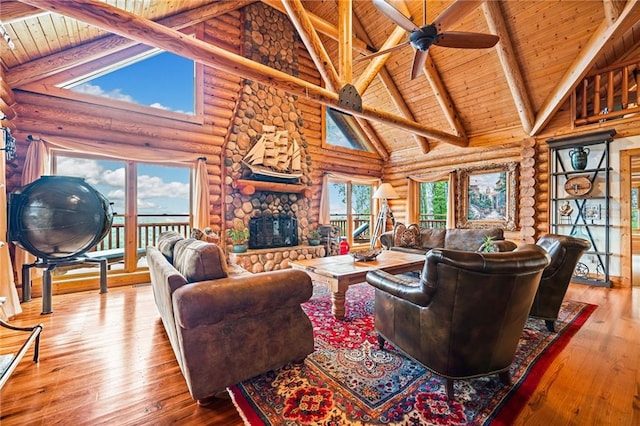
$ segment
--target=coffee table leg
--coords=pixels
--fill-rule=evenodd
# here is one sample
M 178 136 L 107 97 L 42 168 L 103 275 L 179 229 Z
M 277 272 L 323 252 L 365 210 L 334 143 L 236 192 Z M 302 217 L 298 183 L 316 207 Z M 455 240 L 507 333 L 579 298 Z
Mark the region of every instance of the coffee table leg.
M 332 312 L 335 317 L 339 319 L 343 319 L 345 315 L 345 292 L 331 292 L 332 306 Z

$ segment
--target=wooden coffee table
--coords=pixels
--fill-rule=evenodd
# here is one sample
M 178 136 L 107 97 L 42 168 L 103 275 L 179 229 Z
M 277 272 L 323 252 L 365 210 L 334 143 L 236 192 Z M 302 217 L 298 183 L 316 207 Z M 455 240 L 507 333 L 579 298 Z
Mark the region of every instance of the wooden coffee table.
M 341 319 L 345 316 L 345 297 L 346 291 L 350 285 L 363 282 L 367 272 L 374 270 L 381 270 L 395 274 L 403 273 L 422 269 L 425 261 L 425 255 L 383 250 L 374 261 L 357 261 L 350 255 L 334 256 L 304 260 L 291 261 L 290 264 L 293 269 L 303 270 L 309 274 L 313 281 L 325 283 L 331 291 L 332 303 L 332 312 L 335 317 Z

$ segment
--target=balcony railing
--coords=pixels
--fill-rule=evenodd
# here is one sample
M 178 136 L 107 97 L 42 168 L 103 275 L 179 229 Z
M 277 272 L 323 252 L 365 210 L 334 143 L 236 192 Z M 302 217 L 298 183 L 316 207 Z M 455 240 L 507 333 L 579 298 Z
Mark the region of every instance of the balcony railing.
M 371 215 L 353 215 L 353 241 L 365 243 L 370 241 L 371 229 L 371 224 L 372 220 Z M 330 215 L 335 217 L 330 218 L 330 224 L 339 228 L 339 234 L 342 236 L 347 236 L 348 232 L 348 220 L 342 217 L 344 215 Z
M 638 102 L 640 95 L 640 85 L 637 80 L 640 76 L 640 59 L 635 59 L 592 72 L 583 79 L 574 92 L 572 98 L 572 107 L 575 111 L 574 122 L 576 126 L 607 121 L 613 119 L 623 118 L 628 115 L 640 113 Z
M 155 245 L 158 237 L 162 232 L 169 230 L 174 230 L 183 235 L 189 236 L 191 232 L 191 227 L 188 220 L 189 215 L 172 214 L 170 215 L 138 215 L 139 222 L 137 226 L 137 248 L 144 248 L 148 245 Z M 93 250 L 97 251 L 124 248 L 125 242 L 125 233 L 124 224 L 120 223 L 113 223 L 111 230 L 107 235 Z M 178 218 L 185 217 L 185 221 L 166 222 L 168 221 L 141 222 L 146 218 L 161 218 L 159 217 L 174 218 Z
M 432 229 L 446 229 L 446 215 L 420 215 L 419 224 L 419 228 Z

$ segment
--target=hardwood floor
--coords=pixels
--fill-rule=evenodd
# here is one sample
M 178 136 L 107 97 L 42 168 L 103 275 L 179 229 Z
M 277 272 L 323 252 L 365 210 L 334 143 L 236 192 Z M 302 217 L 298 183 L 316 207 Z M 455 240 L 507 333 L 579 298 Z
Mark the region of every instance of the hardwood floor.
M 53 314 L 42 316 L 40 298 L 22 305 L 24 312 L 10 322 L 17 325 L 44 324 L 39 364 L 31 363 L 31 349 L 0 393 L 0 422 L 3 426 L 32 424 L 119 425 L 171 424 L 194 425 L 242 425 L 241 420 L 231 401 L 220 400 L 207 407 L 200 407 L 191 399 L 156 310 L 150 285 L 111 289 L 108 294 L 100 295 L 97 291 L 53 296 Z M 572 284 L 566 297 L 595 304 L 599 307 L 547 370 L 535 392 L 522 411 L 515 424 L 524 425 L 639 425 L 640 418 L 640 289 L 605 289 Z M 7 330 L 0 330 L 0 353 L 17 351 L 24 337 Z

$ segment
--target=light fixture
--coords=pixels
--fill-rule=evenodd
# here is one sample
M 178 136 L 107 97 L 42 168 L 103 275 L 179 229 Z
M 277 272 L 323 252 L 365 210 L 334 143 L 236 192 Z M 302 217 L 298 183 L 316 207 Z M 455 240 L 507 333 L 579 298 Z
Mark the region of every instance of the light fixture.
M 399 198 L 397 193 L 391 184 L 387 183 L 382 183 L 373 194 L 372 198 L 377 199 L 381 199 L 386 200 L 391 199 L 395 199 Z
M 375 225 L 370 244 L 371 249 L 375 248 L 376 243 L 379 235 L 385 231 L 387 219 L 389 216 L 391 219 L 393 224 L 395 225 L 395 220 L 392 212 L 388 204 L 387 200 L 400 198 L 391 184 L 387 183 L 382 183 L 377 189 L 372 196 L 373 199 L 382 199 L 383 201 Z

